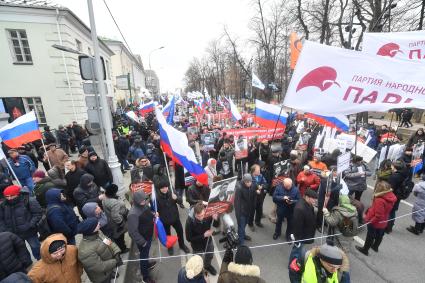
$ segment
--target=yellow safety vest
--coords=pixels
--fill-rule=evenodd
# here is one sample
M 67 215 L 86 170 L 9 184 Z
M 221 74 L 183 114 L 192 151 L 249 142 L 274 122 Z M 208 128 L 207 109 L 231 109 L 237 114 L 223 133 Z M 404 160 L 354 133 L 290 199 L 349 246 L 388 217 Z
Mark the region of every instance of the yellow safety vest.
M 309 255 L 305 265 L 304 270 L 302 277 L 302 283 L 318 283 L 318 281 L 316 273 L 316 267 L 314 263 L 312 255 Z M 334 272 L 336 273 L 333 273 L 332 277 L 327 279 L 327 283 L 337 283 L 339 282 L 338 277 L 338 272 Z

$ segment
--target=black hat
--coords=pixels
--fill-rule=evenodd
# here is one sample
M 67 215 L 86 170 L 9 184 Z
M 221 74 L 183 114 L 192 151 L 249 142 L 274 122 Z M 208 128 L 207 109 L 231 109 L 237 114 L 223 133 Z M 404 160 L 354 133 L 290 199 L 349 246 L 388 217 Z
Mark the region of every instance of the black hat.
M 242 245 L 238 247 L 234 259 L 236 264 L 251 265 L 253 260 L 252 258 L 252 254 L 249 248 L 250 247 L 244 246 L 246 245 Z
M 308 188 L 305 193 L 305 196 L 307 196 L 311 198 L 317 199 L 318 197 L 317 192 L 313 190 L 310 188 Z
M 55 252 L 61 248 L 66 245 L 65 241 L 61 240 L 56 240 L 54 241 L 50 244 L 49 249 L 48 248 L 50 254 L 54 253 Z
M 160 180 L 155 183 L 155 187 L 158 189 L 164 188 L 165 187 L 169 187 L 170 185 L 168 180 L 164 178 L 160 178 Z
M 87 147 L 84 145 L 82 145 L 79 150 L 79 154 L 83 154 L 86 150 L 87 152 Z
M 88 156 L 90 157 L 94 156 L 98 156 L 96 152 L 94 151 L 90 152 L 89 152 Z
M 108 197 L 114 197 L 118 191 L 118 186 L 115 184 L 112 184 L 108 185 L 105 189 L 105 195 Z

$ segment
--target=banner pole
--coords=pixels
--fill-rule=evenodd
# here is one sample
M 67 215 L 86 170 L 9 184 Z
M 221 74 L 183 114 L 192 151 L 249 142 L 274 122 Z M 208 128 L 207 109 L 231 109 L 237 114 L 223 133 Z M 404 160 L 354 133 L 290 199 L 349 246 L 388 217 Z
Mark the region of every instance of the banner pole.
M 389 151 L 389 147 L 390 147 L 388 143 L 388 141 L 389 133 L 390 133 L 393 121 L 394 112 L 393 111 L 391 117 L 390 121 L 388 135 L 387 140 L 386 144 L 387 143 L 385 155 L 384 160 L 387 159 Z M 397 134 L 398 128 L 398 126 L 395 132 L 395 136 Z M 392 141 L 394 141 L 394 137 L 393 136 Z
M 177 195 L 175 191 L 174 190 L 174 186 L 172 185 L 171 178 L 170 174 L 167 160 L 165 152 L 163 152 L 164 162 L 165 160 L 166 169 L 168 177 L 169 182 L 171 189 L 172 193 Z
M 281 106 L 279 114 L 277 119 L 275 125 L 272 137 L 269 147 L 270 149 L 271 147 L 271 145 L 274 139 L 277 128 L 278 123 L 280 119 L 284 105 L 282 103 L 282 106 Z
M 45 153 L 47 158 L 50 169 L 52 168 L 52 167 L 49 157 L 47 153 L 47 150 L 44 142 L 42 138 L 39 140 L 41 140 Z
M 358 130 L 358 114 L 360 113 L 356 113 L 355 128 L 355 134 L 354 149 L 354 153 L 357 157 L 357 146 Z

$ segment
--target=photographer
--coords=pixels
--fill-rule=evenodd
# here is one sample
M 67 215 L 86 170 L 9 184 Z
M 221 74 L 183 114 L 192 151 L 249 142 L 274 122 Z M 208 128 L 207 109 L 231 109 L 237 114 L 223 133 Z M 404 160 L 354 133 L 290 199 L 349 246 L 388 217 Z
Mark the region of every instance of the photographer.
M 250 249 L 246 246 L 242 245 L 237 248 L 233 263 L 233 253 L 232 249 L 227 249 L 224 255 L 219 277 L 217 282 L 220 283 L 266 283 L 260 276 L 260 267 L 252 264 L 253 260 L 252 255 Z

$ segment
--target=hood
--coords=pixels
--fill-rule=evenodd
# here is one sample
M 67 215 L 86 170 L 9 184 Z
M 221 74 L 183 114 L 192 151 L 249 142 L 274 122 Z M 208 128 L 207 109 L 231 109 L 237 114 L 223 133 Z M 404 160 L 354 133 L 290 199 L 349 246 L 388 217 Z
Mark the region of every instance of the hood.
M 375 197 L 381 197 L 388 193 L 394 191 L 391 189 L 387 190 L 386 190 L 378 192 L 375 191 L 374 196 Z
M 143 207 L 140 204 L 141 201 L 146 199 L 146 194 L 142 191 L 138 191 L 134 193 L 133 196 L 134 205 L 138 206 L 139 207 Z
M 52 179 L 60 179 L 62 178 L 60 174 L 60 169 L 59 169 L 55 167 L 54 167 L 47 171 L 48 176 Z
M 87 189 L 89 188 L 88 184 L 94 180 L 94 179 L 93 175 L 89 174 L 83 174 L 85 175 L 81 176 L 80 183 L 81 188 L 83 189 Z
M 228 271 L 235 274 L 242 276 L 260 277 L 260 269 L 258 266 L 254 265 L 249 265 L 237 264 L 233 262 L 230 262 L 228 266 Z
M 82 210 L 84 214 L 87 218 L 91 217 L 95 217 L 97 218 L 95 211 L 98 205 L 96 202 L 87 202 L 82 208 Z
M 397 199 L 397 198 L 395 194 L 391 192 L 388 192 L 384 194 L 380 197 L 382 198 L 387 202 L 392 204 L 396 203 Z
M 49 248 L 52 242 L 59 240 L 64 241 L 67 243 L 66 237 L 62 234 L 52 234 L 44 240 L 41 244 L 40 252 L 42 260 L 48 264 L 51 264 L 55 262 L 55 261 L 51 256 L 49 252 Z
M 61 197 L 62 190 L 54 188 L 53 188 L 49 190 L 48 190 L 45 195 L 45 198 L 48 205 L 53 204 L 62 204 Z
M 349 218 L 356 215 L 357 213 L 357 212 L 354 207 L 354 212 L 353 210 L 349 210 L 345 207 L 337 206 L 332 209 L 336 211 L 337 211 L 343 216 Z
M 341 212 L 345 210 L 346 211 L 349 213 L 353 213 L 357 211 L 355 207 L 351 204 L 351 202 L 350 198 L 346 195 L 340 195 L 339 198 L 339 207 L 344 208 Z M 345 214 L 344 216 L 346 216 Z

